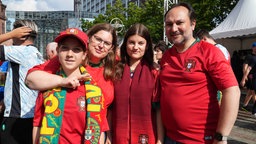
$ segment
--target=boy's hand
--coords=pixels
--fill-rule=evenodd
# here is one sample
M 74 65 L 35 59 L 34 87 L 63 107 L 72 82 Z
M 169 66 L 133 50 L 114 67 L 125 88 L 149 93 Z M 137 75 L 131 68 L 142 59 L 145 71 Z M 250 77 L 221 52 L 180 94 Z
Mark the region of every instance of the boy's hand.
M 65 78 L 62 79 L 60 86 L 63 87 L 71 88 L 75 89 L 76 87 L 80 86 L 80 81 L 87 81 L 91 80 L 91 77 L 89 73 L 85 73 L 87 74 L 83 74 L 79 76 L 72 76 Z
M 90 81 L 91 79 L 91 75 L 89 73 L 86 73 L 81 75 L 78 77 L 79 82 L 80 81 Z

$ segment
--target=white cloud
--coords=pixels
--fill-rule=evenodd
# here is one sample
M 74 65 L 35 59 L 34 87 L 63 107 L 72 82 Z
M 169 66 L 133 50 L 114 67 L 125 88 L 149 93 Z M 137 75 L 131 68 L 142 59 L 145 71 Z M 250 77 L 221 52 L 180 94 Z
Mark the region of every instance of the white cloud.
M 20 11 L 58 11 L 73 10 L 73 0 L 2 0 L 3 4 L 7 5 L 7 10 Z

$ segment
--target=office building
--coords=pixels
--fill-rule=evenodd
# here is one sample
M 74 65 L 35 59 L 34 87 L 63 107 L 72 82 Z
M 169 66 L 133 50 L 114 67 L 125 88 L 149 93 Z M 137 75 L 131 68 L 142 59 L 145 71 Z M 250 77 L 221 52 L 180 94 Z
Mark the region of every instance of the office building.
M 75 1 L 74 3 L 78 2 L 79 3 L 80 3 L 83 10 L 84 11 L 90 12 L 94 12 L 103 14 L 107 11 L 106 10 L 108 4 L 112 6 L 113 5 L 114 5 L 116 0 L 73 0 Z M 129 2 L 133 2 L 137 4 L 138 6 L 142 6 L 140 5 L 146 1 L 144 0 L 122 0 L 122 2 L 125 8 L 126 7 L 127 7 Z
M 3 4 L 1 0 L 0 1 L 0 34 L 6 33 L 5 32 L 5 24 L 6 16 L 5 15 L 6 5 Z

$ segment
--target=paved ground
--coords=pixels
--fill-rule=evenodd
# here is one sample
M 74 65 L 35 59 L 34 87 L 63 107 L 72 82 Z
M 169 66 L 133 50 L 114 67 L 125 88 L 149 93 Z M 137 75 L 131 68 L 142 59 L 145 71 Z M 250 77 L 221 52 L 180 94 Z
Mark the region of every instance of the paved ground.
M 246 112 L 242 110 L 239 110 L 238 118 L 237 119 L 235 123 L 235 125 L 232 130 L 230 136 L 230 140 L 228 140 L 228 143 L 231 144 L 256 144 L 256 118 L 252 116 L 251 112 Z M 245 92 L 243 91 L 242 90 L 241 103 L 240 101 L 241 105 L 243 101 L 245 96 Z M 251 102 L 249 106 L 252 107 L 252 103 Z

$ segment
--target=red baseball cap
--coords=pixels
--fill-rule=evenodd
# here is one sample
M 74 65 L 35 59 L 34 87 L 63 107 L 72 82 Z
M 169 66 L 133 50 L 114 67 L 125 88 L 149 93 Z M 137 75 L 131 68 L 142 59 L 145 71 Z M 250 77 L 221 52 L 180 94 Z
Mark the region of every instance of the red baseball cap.
M 66 29 L 67 30 L 61 32 L 55 39 L 55 42 L 59 43 L 57 42 L 59 42 L 64 38 L 71 36 L 73 36 L 80 40 L 82 43 L 82 45 L 83 43 L 86 49 L 88 45 L 88 38 L 87 34 L 77 28 L 70 28 Z

